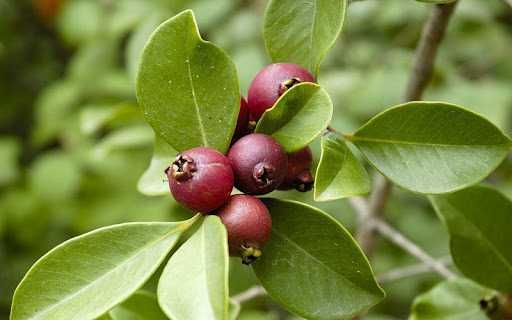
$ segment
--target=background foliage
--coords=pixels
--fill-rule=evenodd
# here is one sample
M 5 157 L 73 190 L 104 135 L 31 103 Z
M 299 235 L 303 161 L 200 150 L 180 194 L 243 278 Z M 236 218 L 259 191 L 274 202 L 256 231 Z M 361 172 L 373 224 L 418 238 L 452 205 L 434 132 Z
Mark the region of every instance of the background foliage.
M 53 10 L 48 5 L 55 1 L 0 0 L 0 318 L 7 318 L 13 289 L 31 264 L 44 253 L 66 239 L 101 226 L 128 221 L 176 221 L 192 216 L 167 196 L 147 198 L 136 189 L 144 189 L 144 180 L 138 181 L 152 157 L 153 133 L 143 120 L 135 99 L 134 78 L 141 49 L 151 31 L 162 21 L 185 8 L 194 8 L 204 38 L 215 42 L 232 56 L 237 66 L 242 94 L 257 71 L 268 62 L 262 38 L 262 16 L 267 1 L 210 0 L 67 0 Z M 350 133 L 385 107 L 398 104 L 408 76 L 413 52 L 430 5 L 410 0 L 356 1 L 349 6 L 342 36 L 323 62 L 319 81 L 332 98 L 334 106 L 334 127 Z M 512 133 L 512 92 L 509 87 L 512 76 L 512 9 L 500 0 L 463 0 L 459 5 L 440 51 L 433 82 L 424 99 L 441 100 L 471 108 L 487 117 L 507 133 Z M 390 222 L 434 256 L 441 257 L 449 254 L 448 235 L 426 198 L 398 190 L 393 194 L 388 215 Z M 413 297 L 429 289 L 440 280 L 435 274 L 427 274 L 384 283 L 388 298 L 373 310 L 368 319 L 404 319 L 409 313 Z M 394 267 L 414 263 L 413 259 L 385 241 L 380 241 L 372 259 L 376 275 L 382 274 Z M 242 310 L 241 319 L 295 319 L 263 297 L 254 301 Z M 255 283 L 254 274 L 237 261 L 231 264 L 231 293 L 242 291 Z M 507 195 L 512 197 L 512 159 L 507 159 L 488 180 Z M 356 218 L 344 200 L 315 203 L 351 228 Z M 160 177 L 162 167 L 173 154 L 172 150 L 162 150 L 152 161 L 156 178 Z M 275 192 L 276 197 L 293 198 L 312 203 L 313 194 Z M 130 310 L 129 300 L 115 312 L 121 314 Z M 313 144 L 316 161 L 320 157 L 319 140 Z M 152 296 L 142 293 L 132 298 L 151 300 Z M 154 291 L 156 285 L 150 282 L 147 288 Z M 419 300 L 414 308 L 422 308 Z

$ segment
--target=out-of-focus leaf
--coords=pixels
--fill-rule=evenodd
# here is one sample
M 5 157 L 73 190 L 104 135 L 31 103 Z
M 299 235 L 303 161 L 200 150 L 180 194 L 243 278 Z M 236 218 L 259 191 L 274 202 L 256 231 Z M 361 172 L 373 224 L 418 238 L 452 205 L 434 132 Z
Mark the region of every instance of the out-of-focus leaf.
M 116 150 L 136 148 L 150 146 L 154 135 L 152 130 L 147 126 L 138 125 L 119 129 L 111 133 L 107 136 L 99 143 L 94 147 L 93 154 L 96 158 L 103 158 L 111 152 Z
M 410 320 L 457 320 L 461 319 L 468 320 L 488 320 L 489 318 L 482 309 L 480 304 L 481 300 L 488 298 L 495 294 L 492 290 L 480 286 L 468 280 L 461 278 L 442 282 L 427 292 L 417 297 L 414 301 Z
M 126 50 L 126 54 L 127 68 L 130 75 L 134 82 L 135 82 L 142 53 L 144 47 L 149 38 L 153 31 L 157 28 L 159 24 L 163 21 L 162 14 L 158 13 L 150 16 L 141 23 L 139 25 L 130 37 Z
M 98 34 L 100 29 L 102 12 L 101 3 L 97 1 L 79 0 L 73 1 L 66 1 L 58 18 L 58 28 L 59 32 L 66 42 L 74 45 L 78 45 L 93 39 Z
M 20 148 L 18 140 L 14 138 L 0 137 L 0 168 L 2 168 L 0 171 L 0 187 L 8 184 L 16 180 L 19 174 L 19 168 L 18 159 L 20 151 Z
M 39 157 L 35 163 L 31 166 L 29 178 L 31 190 L 43 201 L 55 202 L 62 201 L 70 198 L 78 191 L 81 175 L 79 164 L 70 155 L 60 152 L 51 152 Z
M 114 123 L 119 122 L 141 119 L 141 115 L 137 106 L 132 104 L 123 103 L 116 105 L 91 105 L 83 106 L 80 115 L 80 128 L 82 132 L 88 135 L 96 133 L 99 130 Z
M 75 83 L 62 81 L 54 83 L 45 89 L 38 98 L 35 105 L 35 118 L 36 126 L 33 132 L 33 140 L 36 145 L 44 144 L 56 137 L 65 126 L 68 118 L 72 110 L 81 99 L 81 93 L 79 88 Z
M 177 154 L 178 153 L 161 138 L 155 135 L 153 156 L 149 166 L 139 180 L 138 185 L 138 189 L 141 193 L 152 196 L 168 194 L 169 190 L 167 178 L 164 172 L 166 168 L 170 166 Z

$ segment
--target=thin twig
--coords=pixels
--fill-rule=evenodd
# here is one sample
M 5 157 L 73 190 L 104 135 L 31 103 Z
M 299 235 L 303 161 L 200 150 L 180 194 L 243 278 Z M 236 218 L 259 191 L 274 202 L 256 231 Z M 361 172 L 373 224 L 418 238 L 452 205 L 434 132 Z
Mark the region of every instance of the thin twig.
M 266 295 L 266 293 L 265 289 L 261 286 L 254 286 L 232 297 L 231 296 L 231 300 L 237 303 L 241 304 L 248 301 L 258 297 Z
M 432 12 L 423 29 L 422 34 L 416 52 L 412 70 L 404 96 L 404 101 L 420 100 L 426 87 L 430 81 L 433 71 L 434 64 L 438 49 L 443 37 L 450 18 L 453 12 L 457 2 L 447 4 L 435 5 Z M 375 218 L 383 215 L 386 204 L 392 190 L 392 185 L 384 176 L 376 176 L 372 194 L 369 200 L 368 210 L 359 212 L 359 225 L 357 238 L 363 249 L 368 256 L 371 256 L 375 243 L 375 237 L 372 228 L 367 225 Z
M 392 227 L 384 221 L 376 219 L 371 223 L 380 234 L 401 248 L 409 254 L 417 259 L 444 277 L 448 279 L 454 278 L 456 275 L 451 271 L 442 263 L 438 261 L 427 253 L 413 242 L 407 238 L 397 230 Z
M 392 185 L 387 179 L 380 175 L 377 175 L 374 180 L 374 184 L 373 191 L 367 204 L 365 210 L 361 202 L 358 207 L 359 215 L 358 222 L 359 228 L 356 237 L 364 252 L 369 256 L 372 256 L 376 241 L 373 228 L 371 221 L 384 213 L 386 203 L 391 193 Z
M 396 281 L 402 279 L 419 275 L 433 271 L 431 267 L 423 263 L 419 263 L 412 265 L 398 268 L 382 273 L 377 276 L 379 283 L 383 283 Z M 436 260 L 447 267 L 453 263 L 450 256 L 446 256 Z
M 372 235 L 372 241 L 375 241 L 374 232 L 376 231 L 412 256 L 416 258 L 432 270 L 435 271 L 444 277 L 450 278 L 456 275 L 442 264 L 441 264 L 413 242 L 406 237 L 399 231 L 392 227 L 380 218 L 374 216 L 370 218 L 366 216 L 370 210 L 369 207 L 369 203 L 361 200 L 363 199 L 357 197 L 353 198 L 350 198 L 350 203 L 354 208 L 358 214 L 359 220 L 366 219 L 364 224 L 368 233 Z
M 433 72 L 435 59 L 437 55 L 438 49 L 443 38 L 450 18 L 453 12 L 457 2 L 435 5 L 429 18 L 423 29 L 421 37 L 416 51 L 412 70 L 404 97 L 405 102 L 409 101 L 420 100 L 425 90 L 431 79 Z

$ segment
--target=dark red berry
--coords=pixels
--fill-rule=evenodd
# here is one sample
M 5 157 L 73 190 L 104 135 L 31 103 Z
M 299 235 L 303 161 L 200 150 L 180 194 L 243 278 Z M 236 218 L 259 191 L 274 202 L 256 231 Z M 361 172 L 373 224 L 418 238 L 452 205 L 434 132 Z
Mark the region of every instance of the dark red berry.
M 286 190 L 295 189 L 299 191 L 304 192 L 308 191 L 312 189 L 314 183 L 314 179 L 310 171 L 310 169 L 312 162 L 312 153 L 310 148 L 307 147 L 294 153 L 288 154 L 288 162 L 287 173 L 283 183 L 279 186 L 278 190 Z
M 228 158 L 221 153 L 214 149 L 205 147 L 197 147 L 178 154 L 175 160 L 172 164 L 166 171 L 168 177 L 170 190 L 177 202 L 192 210 L 206 213 L 214 210 L 222 206 L 229 197 L 233 187 L 234 181 L 234 175 Z
M 231 163 L 235 177 L 235 187 L 245 193 L 258 195 L 270 192 L 277 188 L 283 181 L 286 175 L 287 161 L 287 157 L 281 146 L 274 139 L 267 135 L 254 133 L 247 135 L 238 140 L 231 148 L 228 154 L 228 157 Z
M 258 120 L 265 111 L 266 110 L 274 105 L 274 104 L 283 93 L 294 85 L 301 82 L 314 82 L 315 80 L 313 76 L 310 72 L 296 64 L 284 63 L 275 63 L 267 66 L 258 73 L 250 85 L 248 93 L 248 104 L 252 120 Z
M 227 203 L 216 212 L 227 229 L 230 255 L 235 256 L 241 256 L 243 264 L 249 264 L 255 261 L 261 254 L 261 249 L 269 239 L 272 223 L 268 210 L 261 200 L 255 197 L 247 195 L 235 195 L 230 197 Z
M 240 138 L 245 135 L 249 133 L 249 112 L 248 108 L 247 103 L 244 97 L 241 97 L 240 108 L 238 116 L 236 128 L 232 139 L 232 143 L 233 143 Z

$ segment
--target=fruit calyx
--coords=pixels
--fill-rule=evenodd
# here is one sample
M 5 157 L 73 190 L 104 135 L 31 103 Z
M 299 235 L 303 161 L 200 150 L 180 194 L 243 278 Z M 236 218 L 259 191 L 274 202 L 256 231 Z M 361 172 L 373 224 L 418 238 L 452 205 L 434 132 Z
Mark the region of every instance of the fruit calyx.
M 297 77 L 293 77 L 293 78 L 288 79 L 280 83 L 279 88 L 279 92 L 278 90 L 279 96 L 280 96 L 286 92 L 287 90 L 291 88 L 295 85 L 302 82 L 302 80 L 301 79 Z
M 261 163 L 256 164 L 253 170 L 253 176 L 257 183 L 262 186 L 266 186 L 271 185 L 274 180 L 275 172 L 275 168 L 273 165 L 263 162 L 259 162 Z
M 242 245 L 241 249 L 241 253 L 242 263 L 246 265 L 249 265 L 256 261 L 262 254 L 261 250 L 255 247 Z
M 304 192 L 310 191 L 313 187 L 314 181 L 314 179 L 309 170 L 305 170 L 297 176 L 294 182 L 294 186 L 297 191 Z
M 194 161 L 190 156 L 184 155 L 179 154 L 175 160 L 172 164 L 170 168 L 172 177 L 176 179 L 177 181 L 182 182 L 192 178 L 193 173 L 197 171 L 197 168 Z M 166 171 L 168 174 L 169 167 Z

